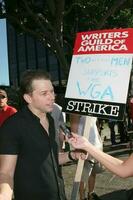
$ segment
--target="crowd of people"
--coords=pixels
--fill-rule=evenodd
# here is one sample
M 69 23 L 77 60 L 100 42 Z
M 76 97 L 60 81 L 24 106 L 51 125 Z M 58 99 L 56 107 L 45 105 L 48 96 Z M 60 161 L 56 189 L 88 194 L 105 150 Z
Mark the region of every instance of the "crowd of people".
M 62 174 L 61 165 L 71 161 L 76 161 L 80 158 L 85 159 L 85 163 L 80 185 L 80 200 L 90 199 L 91 200 L 101 200 L 94 191 L 95 189 L 96 174 L 98 173 L 97 169 L 100 163 L 113 173 L 121 177 L 126 177 L 133 176 L 133 172 L 132 167 L 133 157 L 132 155 L 125 161 L 120 160 L 109 155 L 103 152 L 103 144 L 100 136 L 101 132 L 101 125 L 99 127 L 97 118 L 93 117 L 93 122 L 90 129 L 88 138 L 87 139 L 82 136 L 86 117 L 74 114 L 70 116 L 70 129 L 72 133 L 72 138 L 67 138 L 60 125 L 66 123 L 66 116 L 62 113 L 62 109 L 56 102 L 54 90 L 49 74 L 40 70 L 28 70 L 21 76 L 20 89 L 20 93 L 26 104 L 19 110 L 8 104 L 8 95 L 5 89 L 0 89 L 0 200 L 10 200 L 13 198 L 16 200 L 42 200 L 46 199 L 51 200 L 66 200 L 64 181 Z M 114 128 L 111 123 L 110 119 L 111 140 L 112 144 L 116 144 Z M 64 151 L 63 145 L 66 140 L 75 150 Z M 123 141 L 123 133 L 120 142 L 125 142 L 125 137 Z M 88 195 L 85 197 L 85 190 L 87 189 Z M 82 151 L 84 149 L 84 156 L 81 157 Z M 90 153 L 88 157 L 86 156 L 86 152 Z M 88 182 L 88 188 L 85 187 Z

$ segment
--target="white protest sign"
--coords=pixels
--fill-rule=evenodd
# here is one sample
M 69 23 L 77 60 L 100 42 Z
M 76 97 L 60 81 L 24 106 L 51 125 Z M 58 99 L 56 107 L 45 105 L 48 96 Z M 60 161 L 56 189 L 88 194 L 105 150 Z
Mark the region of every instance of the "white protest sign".
M 126 97 L 130 75 L 132 60 L 132 55 L 119 55 L 121 54 L 114 55 L 110 54 L 108 55 L 101 55 L 96 54 L 98 55 L 77 55 L 73 57 L 72 62 L 72 67 L 70 71 L 70 73 L 67 90 L 66 91 L 66 97 L 71 98 L 85 99 L 103 101 L 113 102 L 126 103 Z M 75 77 L 75 73 L 76 71 L 76 75 Z
M 115 118 L 121 118 L 126 104 L 129 83 L 132 64 L 133 50 L 133 29 L 131 28 L 129 29 L 120 29 L 106 30 L 78 33 L 76 39 L 69 76 L 68 81 L 65 97 L 66 99 L 65 111 L 78 113 L 84 115 L 89 115 L 101 117 L 106 118 L 110 117 Z

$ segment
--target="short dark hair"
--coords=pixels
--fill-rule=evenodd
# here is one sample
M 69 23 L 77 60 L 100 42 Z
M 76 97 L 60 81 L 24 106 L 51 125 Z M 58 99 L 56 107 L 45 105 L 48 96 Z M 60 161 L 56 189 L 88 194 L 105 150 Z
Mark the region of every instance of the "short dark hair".
M 2 95 L 6 97 L 7 99 L 7 91 L 2 87 L 0 87 L 0 95 Z
M 23 74 L 20 81 L 20 89 L 21 95 L 28 94 L 33 92 L 33 88 L 32 84 L 34 80 L 42 80 L 40 79 L 47 80 L 51 80 L 51 78 L 49 74 L 50 73 L 45 72 L 47 71 L 41 70 L 26 70 Z

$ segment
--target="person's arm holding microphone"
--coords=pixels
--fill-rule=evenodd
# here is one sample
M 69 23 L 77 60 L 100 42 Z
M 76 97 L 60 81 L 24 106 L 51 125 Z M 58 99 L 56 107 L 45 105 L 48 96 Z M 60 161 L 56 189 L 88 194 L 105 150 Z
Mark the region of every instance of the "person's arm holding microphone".
M 124 161 L 123 161 L 105 153 L 96 148 L 90 143 L 89 143 L 87 139 L 83 137 L 73 133 L 72 134 L 73 137 L 69 138 L 68 141 L 75 149 L 82 149 L 89 153 L 89 154 L 105 166 L 108 170 L 117 175 L 123 178 L 129 177 L 133 176 L 133 167 L 132 169 L 133 163 L 133 155 L 132 155 Z

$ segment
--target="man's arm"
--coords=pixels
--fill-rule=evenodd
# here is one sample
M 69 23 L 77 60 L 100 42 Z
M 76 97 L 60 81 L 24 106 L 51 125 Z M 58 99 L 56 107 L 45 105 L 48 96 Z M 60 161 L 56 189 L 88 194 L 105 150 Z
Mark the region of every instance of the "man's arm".
M 59 164 L 61 165 L 66 163 L 70 161 L 77 161 L 80 157 L 82 160 L 86 160 L 87 159 L 87 155 L 86 152 L 85 152 L 81 150 L 77 151 L 79 150 L 71 150 L 73 151 L 65 152 L 60 152 L 59 155 Z
M 13 183 L 14 173 L 16 165 L 17 159 L 17 155 L 0 155 L 0 200 L 10 200 L 12 199 L 13 189 Z

